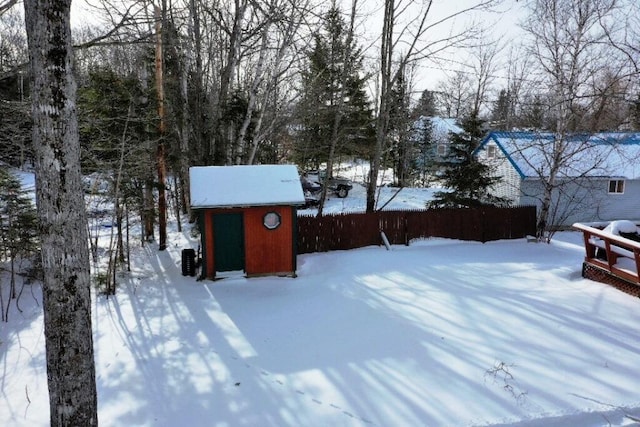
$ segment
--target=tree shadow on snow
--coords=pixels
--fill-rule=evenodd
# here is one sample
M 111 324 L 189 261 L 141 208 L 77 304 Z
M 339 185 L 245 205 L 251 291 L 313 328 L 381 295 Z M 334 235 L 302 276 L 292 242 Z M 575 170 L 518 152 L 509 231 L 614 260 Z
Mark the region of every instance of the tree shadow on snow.
M 498 421 L 493 417 L 516 420 L 557 411 L 592 409 L 589 402 L 571 395 L 600 390 L 600 394 L 633 395 L 620 378 L 635 374 L 640 348 L 636 333 L 608 315 L 613 309 L 606 299 L 607 288 L 586 298 L 579 280 L 549 283 L 563 274 L 546 274 L 547 265 L 510 253 L 509 262 L 500 263 L 484 251 L 482 245 L 451 246 L 438 249 L 440 258 L 431 257 L 433 248 L 417 246 L 386 252 L 376 248 L 300 257 L 299 278 L 226 279 L 218 282 L 200 282 L 180 276 L 178 248 L 162 253 L 149 252 L 149 270 L 131 275 L 120 296 L 102 304 L 105 335 L 100 335 L 99 389 L 101 393 L 101 417 L 118 425 L 141 424 L 176 425 L 188 420 L 191 425 L 277 426 L 320 425 L 480 425 Z M 548 389 L 546 384 L 573 383 Z

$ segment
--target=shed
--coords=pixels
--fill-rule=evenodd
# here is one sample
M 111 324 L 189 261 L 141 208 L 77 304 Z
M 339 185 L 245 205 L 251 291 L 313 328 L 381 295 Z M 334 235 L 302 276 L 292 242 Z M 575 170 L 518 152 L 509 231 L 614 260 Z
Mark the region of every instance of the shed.
M 243 272 L 246 276 L 281 275 L 295 276 L 296 266 L 296 207 L 304 205 L 305 201 L 297 169 L 295 165 L 248 165 L 244 166 L 211 166 L 190 168 L 190 183 L 191 209 L 196 213 L 201 234 L 202 262 L 201 278 L 215 279 L 231 272 Z

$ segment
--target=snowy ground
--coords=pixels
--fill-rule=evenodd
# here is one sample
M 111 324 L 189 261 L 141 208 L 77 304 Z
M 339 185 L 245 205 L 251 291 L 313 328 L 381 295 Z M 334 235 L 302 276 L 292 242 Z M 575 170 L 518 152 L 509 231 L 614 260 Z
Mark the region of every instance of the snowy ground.
M 334 170 L 334 174 L 350 179 L 353 183 L 353 188 L 346 198 L 339 198 L 334 194 L 329 194 L 323 210 L 324 214 L 364 212 L 366 208 L 366 180 L 368 176 L 369 168 L 368 163 L 361 161 L 341 162 Z M 400 188 L 388 186 L 393 182 L 393 173 L 391 169 L 380 171 L 378 182 L 378 191 L 376 195 L 376 209 L 380 211 L 384 205 L 384 210 L 395 210 L 424 209 L 427 202 L 433 198 L 433 193 L 442 190 L 441 188 Z M 317 215 L 317 208 L 298 210 L 300 215 Z
M 135 252 L 132 273 L 122 274 L 117 297 L 96 296 L 93 306 L 100 423 L 109 426 L 494 426 L 640 426 L 640 387 L 640 301 L 614 289 L 580 278 L 582 251 L 577 233 L 562 233 L 552 245 L 527 243 L 524 239 L 483 244 L 437 239 L 417 242 L 408 247 L 394 246 L 392 252 L 379 247 L 299 256 L 299 278 L 230 279 L 200 282 L 180 274 L 180 250 L 191 242 L 187 232 L 171 234 L 170 250 L 159 253 L 150 245 Z M 47 426 L 48 407 L 41 305 L 28 293 L 22 299 L 23 314 L 12 310 L 10 323 L 2 325 L 0 352 L 0 426 Z
M 427 202 L 432 199 L 432 194 L 440 189 L 428 188 L 399 188 L 386 186 L 378 188 L 377 203 L 377 209 L 385 205 L 384 210 L 395 210 L 424 209 Z M 359 212 L 364 212 L 366 208 L 366 187 L 361 183 L 354 183 L 354 186 L 347 197 L 342 199 L 333 194 L 329 194 L 323 210 L 324 214 Z M 302 209 L 298 211 L 300 215 L 314 215 L 318 212 L 315 206 L 314 208 Z

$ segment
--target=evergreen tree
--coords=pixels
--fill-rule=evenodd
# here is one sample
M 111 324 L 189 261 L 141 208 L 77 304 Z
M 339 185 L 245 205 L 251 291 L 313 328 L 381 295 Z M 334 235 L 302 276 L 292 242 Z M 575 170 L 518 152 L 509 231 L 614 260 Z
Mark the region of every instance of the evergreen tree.
M 548 116 L 548 108 L 546 105 L 545 97 L 539 94 L 536 94 L 532 97 L 527 97 L 522 107 L 519 117 L 519 126 L 523 128 L 532 129 L 541 131 L 551 129 L 552 125 Z
M 353 42 L 349 42 L 347 28 L 338 8 L 334 6 L 325 15 L 322 29 L 314 34 L 313 48 L 308 52 L 307 64 L 302 74 L 302 98 L 297 108 L 300 130 L 295 148 L 296 161 L 303 167 L 317 167 L 328 160 L 330 144 L 337 110 L 341 108 L 338 131 L 340 144 L 336 148 L 336 155 L 364 156 L 374 139 L 373 114 L 367 97 L 362 63 L 363 57 L 361 49 L 357 48 Z
M 89 73 L 86 85 L 78 89 L 80 142 L 82 150 L 82 168 L 84 173 L 103 172 L 110 174 L 117 170 L 124 149 L 126 154 L 124 161 L 131 167 L 140 166 L 141 158 L 146 150 L 145 141 L 158 137 L 150 132 L 149 122 L 156 118 L 154 108 L 144 103 L 151 95 L 143 91 L 137 78 L 130 76 L 122 76 L 107 67 L 93 70 Z
M 30 106 L 27 102 L 13 101 L 5 101 L 0 98 L 0 128 L 3 130 L 0 134 L 0 160 L 14 167 L 23 167 L 28 161 L 33 159 L 33 151 L 31 147 L 31 121 Z
M 630 120 L 632 129 L 636 130 L 640 130 L 640 94 L 638 94 L 635 100 L 630 103 L 629 112 Z
M 475 155 L 475 151 L 478 147 L 483 136 L 482 122 L 477 116 L 472 116 L 462 121 L 463 132 L 458 134 L 454 133 L 450 134 L 451 143 L 449 153 L 443 165 L 444 169 L 442 177 L 445 186 L 450 191 L 439 191 L 434 194 L 434 199 L 428 203 L 428 207 L 437 208 L 445 207 L 450 208 L 502 205 L 508 202 L 504 199 L 490 194 L 490 187 L 498 182 L 501 178 L 490 175 L 492 171 L 490 166 L 479 161 Z
M 389 144 L 392 160 L 392 165 L 394 172 L 395 184 L 401 187 L 407 186 L 415 174 L 414 161 L 418 153 L 414 138 L 411 138 L 411 129 L 409 105 L 410 98 L 408 94 L 409 90 L 406 81 L 404 73 L 402 71 L 399 78 L 391 89 L 389 112 L 390 117 L 388 131 Z
M 115 280 L 116 252 L 120 262 L 124 261 L 123 239 L 122 226 L 126 208 L 132 207 L 139 212 L 143 223 L 153 223 L 155 211 L 147 208 L 153 197 L 145 194 L 145 189 L 157 184 L 154 174 L 153 151 L 151 141 L 157 138 L 156 127 L 148 124 L 157 118 L 156 111 L 146 100 L 151 98 L 146 94 L 137 78 L 133 76 L 122 76 L 108 68 L 91 70 L 85 87 L 80 88 L 78 96 L 80 137 L 83 172 L 90 174 L 97 173 L 97 184 L 108 183 L 108 190 L 102 194 L 114 208 L 110 218 L 116 225 L 117 235 L 110 248 L 107 276 L 107 293 L 115 293 Z M 97 240 L 91 239 L 91 250 L 94 261 L 97 261 Z M 87 188 L 93 193 L 94 188 Z
M 435 160 L 436 156 L 433 134 L 433 123 L 431 117 L 422 116 L 414 122 L 412 128 L 412 138 L 417 151 L 413 163 L 413 168 L 417 171 L 421 185 L 427 186 L 434 175 L 438 167 Z
M 438 115 L 436 103 L 437 104 L 436 96 L 435 92 L 428 90 L 424 90 L 417 104 L 414 108 L 411 116 L 417 119 L 422 116 L 429 117 Z
M 0 168 L 0 259 L 9 263 L 10 279 L 8 298 L 4 302 L 4 289 L 0 286 L 0 308 L 2 312 L 2 320 L 7 322 L 11 298 L 15 300 L 17 296 L 15 275 L 20 272 L 15 263 L 31 257 L 38 251 L 37 236 L 37 223 L 35 207 L 29 194 L 22 189 L 20 181 L 7 168 Z
M 509 130 L 510 126 L 512 97 L 510 92 L 505 89 L 501 89 L 499 93 L 498 98 L 495 102 L 491 114 L 492 128 L 498 130 Z

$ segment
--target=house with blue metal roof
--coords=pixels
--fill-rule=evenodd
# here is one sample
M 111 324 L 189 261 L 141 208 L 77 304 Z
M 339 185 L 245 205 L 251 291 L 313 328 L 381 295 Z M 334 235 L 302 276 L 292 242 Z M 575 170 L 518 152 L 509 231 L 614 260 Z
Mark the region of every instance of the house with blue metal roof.
M 640 132 L 608 132 L 588 134 L 570 134 L 560 141 L 553 132 L 491 132 L 483 140 L 476 152 L 478 159 L 493 166 L 495 175 L 502 177 L 502 181 L 493 190 L 493 194 L 507 198 L 514 204 L 540 206 L 544 192 L 545 186 L 552 186 L 552 205 L 548 224 L 552 226 L 569 226 L 575 222 L 591 222 L 623 219 L 640 220 Z

